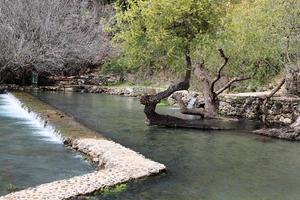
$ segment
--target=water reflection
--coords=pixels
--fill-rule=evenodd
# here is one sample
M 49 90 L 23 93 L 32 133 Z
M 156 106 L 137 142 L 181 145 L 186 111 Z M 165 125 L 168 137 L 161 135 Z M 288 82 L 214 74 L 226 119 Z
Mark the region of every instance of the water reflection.
M 43 93 L 37 95 L 45 101 L 73 115 L 82 122 L 106 136 L 151 158 L 167 165 L 169 171 L 164 175 L 150 178 L 145 181 L 130 184 L 126 192 L 101 198 L 101 199 L 144 200 L 188 200 L 195 200 L 204 199 L 213 200 L 282 199 L 289 200 L 299 199 L 300 193 L 298 186 L 300 182 L 300 144 L 292 143 L 259 136 L 250 133 L 249 130 L 255 128 L 256 124 L 251 122 L 226 123 L 222 126 L 230 126 L 237 130 L 203 132 L 203 131 L 183 129 L 171 129 L 145 126 L 142 108 L 136 99 L 132 98 L 94 94 L 83 94 Z M 160 112 L 178 114 L 175 110 L 171 110 L 167 108 L 160 108 Z M 221 126 L 222 124 L 214 122 Z

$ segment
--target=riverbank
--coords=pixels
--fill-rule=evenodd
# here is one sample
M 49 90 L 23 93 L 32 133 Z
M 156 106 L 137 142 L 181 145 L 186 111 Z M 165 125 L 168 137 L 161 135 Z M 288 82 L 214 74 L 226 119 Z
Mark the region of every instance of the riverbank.
M 263 115 L 262 106 L 264 99 L 270 92 L 255 92 L 251 93 L 221 94 L 219 98 L 218 110 L 222 116 L 241 119 L 242 118 L 253 120 L 261 120 Z M 130 86 L 126 85 L 114 86 L 77 85 L 61 84 L 54 86 L 45 86 L 36 88 L 28 87 L 21 87 L 14 85 L 2 86 L 2 90 L 14 90 L 29 91 L 33 90 L 50 91 L 70 92 L 91 93 L 125 96 L 134 97 L 138 97 L 144 94 L 153 94 L 164 90 L 165 88 L 138 86 Z M 271 98 L 266 105 L 268 111 L 266 117 L 267 121 L 275 127 L 282 126 L 288 126 L 295 122 L 298 116 L 300 116 L 300 97 L 287 97 L 279 93 Z M 199 108 L 203 103 L 203 98 L 201 93 L 192 91 L 179 91 L 182 97 L 182 100 L 185 105 L 191 108 Z M 173 94 L 167 99 L 169 104 L 176 107 L 178 103 Z M 290 137 L 277 137 L 275 134 L 274 137 L 285 139 Z M 294 136 L 291 135 L 290 139 L 293 140 Z
M 221 115 L 236 118 L 244 118 L 252 120 L 261 120 L 262 116 L 262 106 L 264 99 L 270 92 L 254 92 L 252 93 L 220 94 L 218 108 Z M 144 94 L 153 94 L 164 90 L 164 88 L 137 86 L 103 86 L 81 85 L 72 86 L 67 86 L 41 87 L 38 89 L 45 91 L 58 91 L 71 92 L 94 93 L 125 96 L 134 97 L 138 97 Z M 287 97 L 279 94 L 270 99 L 267 105 L 268 110 L 267 117 L 268 122 L 277 126 L 280 125 L 291 125 L 300 115 L 300 97 Z M 192 91 L 179 91 L 182 97 L 184 104 L 193 108 L 199 107 L 203 102 L 203 98 L 201 93 Z M 173 95 L 168 98 L 169 104 L 177 106 L 177 102 Z
M 92 193 L 105 187 L 109 187 L 132 180 L 160 173 L 167 168 L 163 165 L 146 158 L 140 154 L 112 141 L 106 139 L 97 133 L 80 124 L 70 116 L 62 112 L 26 93 L 14 92 L 13 95 L 21 101 L 28 112 L 35 112 L 43 122 L 45 126 L 53 126 L 61 136 L 64 143 L 73 149 L 82 153 L 94 163 L 97 169 L 95 172 L 81 176 L 74 177 L 66 180 L 57 181 L 9 194 L 0 198 L 0 200 L 23 200 L 42 199 L 61 200 Z

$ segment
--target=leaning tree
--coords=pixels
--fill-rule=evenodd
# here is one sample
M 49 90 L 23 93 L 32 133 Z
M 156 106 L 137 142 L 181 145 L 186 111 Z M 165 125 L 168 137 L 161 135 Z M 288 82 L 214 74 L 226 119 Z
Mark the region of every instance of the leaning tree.
M 209 127 L 172 116 L 158 114 L 156 111 L 157 104 L 177 91 L 189 89 L 191 77 L 194 72 L 201 82 L 205 99 L 205 106 L 197 111 L 198 114 L 207 118 L 213 118 L 217 116 L 216 107 L 217 96 L 228 88 L 235 82 L 249 79 L 246 77 L 240 78 L 236 78 L 227 83 L 222 89 L 216 90 L 216 83 L 221 79 L 221 74 L 229 59 L 225 54 L 223 50 L 219 48 L 219 53 L 224 62 L 218 70 L 217 77 L 211 82 L 207 70 L 208 66 L 204 64 L 204 61 L 199 64 L 195 62 L 196 52 L 200 49 L 209 48 L 213 45 L 213 41 L 220 37 L 222 31 L 221 18 L 223 17 L 226 4 L 208 0 L 199 1 L 195 0 L 180 0 L 176 1 L 168 0 L 153 0 L 149 1 L 135 0 L 127 0 L 128 6 L 126 11 L 117 6 L 116 23 L 116 34 L 114 38 L 115 42 L 123 49 L 123 58 L 127 61 L 127 65 L 133 67 L 144 67 L 153 68 L 162 66 L 166 66 L 170 69 L 178 69 L 184 74 L 182 80 L 176 84 L 172 84 L 167 90 L 154 94 L 145 94 L 140 99 L 141 104 L 145 105 L 144 110 L 149 125 L 160 125 L 172 127 L 185 127 L 205 129 L 214 129 L 214 127 Z
M 171 85 L 167 90 L 154 94 L 144 94 L 139 101 L 145 106 L 144 110 L 149 125 L 161 125 L 174 127 L 211 128 L 172 116 L 157 114 L 156 105 L 163 99 L 168 97 L 177 91 L 189 89 L 191 77 L 194 74 L 201 84 L 204 97 L 204 103 L 201 108 L 191 110 L 186 108 L 182 109 L 183 113 L 200 115 L 205 118 L 213 118 L 218 117 L 217 108 L 218 96 L 236 82 L 251 79 L 255 79 L 250 84 L 259 85 L 263 84 L 272 77 L 279 74 L 284 65 L 283 58 L 290 54 L 285 53 L 286 49 L 292 49 L 286 45 L 289 37 L 288 32 L 291 27 L 285 21 L 299 19 L 295 18 L 299 11 L 295 5 L 299 5 L 296 0 L 279 0 L 273 1 L 269 0 L 249 1 L 212 1 L 180 0 L 176 1 L 168 0 L 127 0 L 127 9 L 117 8 L 114 42 L 123 49 L 122 59 L 128 67 L 158 69 L 156 68 L 173 69 L 183 72 L 183 78 L 179 83 Z M 215 84 L 220 80 L 226 66 L 233 79 L 222 86 Z M 217 47 L 221 47 L 219 51 L 219 56 L 223 61 L 214 57 L 214 62 L 208 62 L 216 51 Z M 217 69 L 216 78 L 211 77 L 211 69 Z M 290 17 L 286 14 L 287 8 L 292 11 Z M 220 67 L 215 67 L 217 62 L 221 63 Z
M 102 26 L 100 22 L 101 17 L 106 14 L 104 6 L 99 4 L 96 0 L 0 0 L 0 83 L 10 80 L 20 79 L 34 70 L 40 73 L 55 74 L 59 74 L 63 72 L 77 72 L 79 68 L 92 66 L 101 64 L 110 52 L 110 45 Z

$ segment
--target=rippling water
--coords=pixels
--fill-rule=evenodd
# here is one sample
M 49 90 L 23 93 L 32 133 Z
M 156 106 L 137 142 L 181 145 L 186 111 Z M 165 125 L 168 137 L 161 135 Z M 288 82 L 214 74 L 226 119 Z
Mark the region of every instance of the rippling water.
M 53 129 L 48 125 L 45 129 L 43 124 L 33 112 L 29 113 L 21 107 L 20 102 L 11 95 L 4 94 L 0 94 L 0 196 L 9 193 L 8 188 L 12 185 L 20 189 L 65 178 L 83 174 L 93 170 L 91 166 L 81 159 L 79 155 L 72 151 L 65 149 L 60 139 L 55 133 Z
M 170 129 L 145 126 L 142 108 L 135 98 L 101 95 L 97 94 L 59 93 L 42 93 L 36 95 L 43 100 L 73 115 L 82 122 L 102 134 L 155 160 L 167 165 L 169 171 L 165 174 L 129 184 L 128 190 L 122 193 L 104 197 L 100 199 L 124 200 L 245 200 L 294 200 L 300 198 L 300 144 L 255 135 L 249 132 L 257 125 L 251 122 L 242 122 L 234 124 L 221 125 L 234 127 L 238 130 L 232 131 L 205 132 L 196 130 L 178 129 Z M 161 108 L 159 112 L 177 114 L 177 109 Z

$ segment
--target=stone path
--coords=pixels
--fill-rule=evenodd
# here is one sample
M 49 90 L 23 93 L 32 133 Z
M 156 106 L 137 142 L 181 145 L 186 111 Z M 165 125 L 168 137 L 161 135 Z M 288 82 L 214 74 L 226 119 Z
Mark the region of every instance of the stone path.
M 0 198 L 0 200 L 60 200 L 78 196 L 80 195 L 89 194 L 105 187 L 108 187 L 134 179 L 136 179 L 160 173 L 161 171 L 165 170 L 165 166 L 156 162 L 152 161 L 137 153 L 117 143 L 103 139 L 80 139 L 72 142 L 72 147 L 77 150 L 90 156 L 97 164 L 100 170 L 98 171 L 81 176 L 74 177 L 70 179 L 56 181 L 51 183 L 44 184 L 33 188 L 29 188 L 22 191 L 9 194 Z
M 164 165 L 153 161 L 144 157 L 144 156 L 121 145 L 112 141 L 106 139 L 100 136 L 96 133 L 83 126 L 74 120 L 69 116 L 65 115 L 61 118 L 56 117 L 57 113 L 61 116 L 62 115 L 59 111 L 27 94 L 14 94 L 27 106 L 29 110 L 38 112 L 42 118 L 47 116 L 47 121 L 52 125 L 61 129 L 60 134 L 61 133 L 66 144 L 76 150 L 84 154 L 88 157 L 97 165 L 98 171 L 84 175 L 75 177 L 68 179 L 56 181 L 9 194 L 5 196 L 0 197 L 0 200 L 61 200 L 83 195 L 90 194 L 105 187 L 109 187 L 135 179 L 141 178 L 160 173 L 166 169 Z

